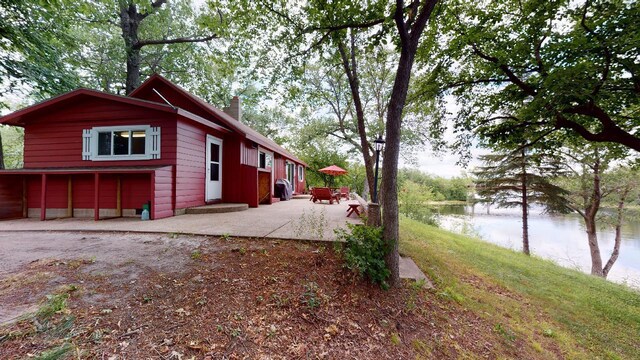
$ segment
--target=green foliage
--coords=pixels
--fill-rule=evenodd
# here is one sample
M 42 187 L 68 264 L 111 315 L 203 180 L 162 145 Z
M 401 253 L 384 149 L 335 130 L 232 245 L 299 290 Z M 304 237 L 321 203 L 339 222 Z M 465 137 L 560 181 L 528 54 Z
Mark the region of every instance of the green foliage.
M 59 347 L 42 352 L 42 353 L 32 358 L 35 360 L 55 360 L 62 359 L 67 355 L 65 354 L 74 348 L 70 343 L 65 343 Z
M 76 48 L 76 44 L 67 32 L 71 23 L 68 10 L 70 6 L 64 1 L 51 0 L 37 1 L 15 0 L 0 0 L 0 74 L 2 90 L 0 97 L 0 108 L 13 105 L 11 99 L 24 97 L 30 95 L 40 99 L 73 89 L 79 84 L 78 76 L 65 65 L 69 54 Z
M 333 176 L 321 173 L 317 170 L 332 165 L 336 165 L 344 169 L 348 168 L 347 156 L 339 151 L 339 146 L 336 142 L 324 138 L 310 139 L 304 144 L 300 144 L 296 146 L 298 150 L 297 155 L 309 165 L 305 176 L 307 187 L 324 186 L 340 186 L 349 182 L 349 177 L 344 175 L 342 176 Z
M 304 285 L 304 292 L 301 296 L 300 302 L 305 305 L 309 311 L 314 311 L 322 304 L 322 300 L 319 295 L 320 290 L 318 285 L 314 282 L 309 282 Z
M 449 179 L 444 178 L 428 174 L 416 169 L 403 168 L 398 171 L 398 182 L 401 188 L 404 182 L 409 181 L 417 184 L 430 190 L 432 194 L 433 198 L 428 200 L 439 201 L 466 201 L 470 195 L 472 180 L 468 177 L 456 177 Z
M 437 220 L 435 215 L 431 210 L 428 204 L 429 201 L 433 201 L 435 197 L 431 189 L 427 186 L 409 180 L 405 180 L 402 184 L 398 192 L 399 210 L 400 214 L 418 221 L 432 225 L 437 225 Z
M 474 174 L 476 178 L 476 191 L 482 201 L 502 207 L 522 207 L 526 202 L 528 207 L 532 204 L 538 204 L 544 206 L 547 212 L 558 213 L 565 213 L 571 211 L 567 208 L 565 196 L 568 192 L 551 182 L 553 178 L 564 173 L 562 159 L 541 151 L 526 149 L 528 150 L 505 151 L 501 153 L 484 155 L 479 158 L 484 162 L 482 166 L 477 168 Z
M 335 230 L 337 240 L 346 242 L 343 253 L 346 267 L 356 272 L 361 276 L 368 278 L 372 282 L 378 284 L 384 289 L 388 289 L 389 285 L 387 282 L 390 272 L 385 263 L 384 258 L 388 251 L 388 247 L 382 236 L 382 228 L 363 225 L 359 225 L 347 224 L 348 230 L 340 229 Z
M 0 135 L 2 146 L 3 157 L 5 169 L 13 169 L 22 168 L 23 164 L 23 154 L 24 132 L 23 128 L 1 125 L 0 126 Z
M 293 224 L 294 228 L 294 235 L 299 238 L 323 240 L 324 236 L 324 232 L 328 225 L 325 208 L 320 209 L 317 213 L 314 207 L 307 213 L 304 209 L 296 222 Z
M 450 101 L 444 101 L 446 96 L 452 95 L 459 109 L 453 117 L 459 146 L 471 145 L 471 132 L 480 136 L 482 143 L 488 145 L 500 144 L 513 148 L 527 142 L 534 142 L 542 138 L 549 148 L 560 146 L 565 138 L 581 136 L 590 141 L 620 142 L 637 150 L 640 101 L 637 92 L 640 76 L 637 59 L 640 55 L 640 14 L 637 1 L 499 0 L 479 4 L 462 0 L 448 2 L 443 14 L 430 26 L 441 31 L 426 41 L 419 59 L 428 69 L 421 78 L 419 94 L 427 97 L 435 95 L 439 100 L 439 119 L 445 118 Z

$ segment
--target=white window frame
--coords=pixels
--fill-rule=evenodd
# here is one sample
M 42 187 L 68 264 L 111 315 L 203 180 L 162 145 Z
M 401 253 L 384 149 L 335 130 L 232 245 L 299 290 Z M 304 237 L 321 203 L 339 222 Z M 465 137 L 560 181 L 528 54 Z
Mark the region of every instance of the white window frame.
M 259 148 L 258 151 L 258 162 L 257 167 L 262 170 L 269 170 L 273 168 L 273 163 L 274 153 L 267 150 L 263 148 Z M 260 154 L 264 154 L 265 158 L 265 167 L 261 167 L 260 164 Z
M 303 182 L 304 180 L 304 168 L 303 166 L 299 164 L 297 167 L 298 175 L 298 182 Z
M 90 144 L 91 154 L 90 161 L 123 161 L 146 160 L 150 160 L 154 158 L 152 151 L 152 146 L 153 138 L 152 127 L 149 125 L 133 125 L 129 126 L 118 126 L 98 127 L 94 127 L 90 130 L 91 138 Z M 145 154 L 113 155 L 98 155 L 98 134 L 101 132 L 117 132 L 119 131 L 145 131 Z M 112 153 L 113 151 L 113 140 L 112 142 Z M 157 144 L 158 149 L 161 144 Z M 159 152 L 158 154 L 156 158 L 159 158 Z

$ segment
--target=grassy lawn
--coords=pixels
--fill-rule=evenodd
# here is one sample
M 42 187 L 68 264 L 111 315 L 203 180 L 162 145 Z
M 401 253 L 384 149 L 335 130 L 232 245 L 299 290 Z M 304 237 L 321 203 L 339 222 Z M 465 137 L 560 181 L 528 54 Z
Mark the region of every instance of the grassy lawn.
M 610 359 L 640 359 L 640 294 L 625 287 L 572 270 L 563 268 L 552 263 L 535 257 L 531 258 L 520 253 L 461 235 L 456 234 L 403 218 L 401 225 L 401 253 L 410 255 L 418 265 L 434 282 L 439 296 L 458 303 L 494 323 L 494 331 L 508 338 L 524 340 L 535 347 L 540 336 L 555 340 L 562 352 L 561 356 L 569 358 Z

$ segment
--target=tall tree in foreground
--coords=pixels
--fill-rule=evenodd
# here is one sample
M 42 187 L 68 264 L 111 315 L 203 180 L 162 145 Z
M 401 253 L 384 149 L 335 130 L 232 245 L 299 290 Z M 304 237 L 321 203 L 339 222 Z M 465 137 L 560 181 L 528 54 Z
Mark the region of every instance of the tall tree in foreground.
M 436 6 L 437 0 L 412 1 L 406 7 L 404 1 L 397 0 L 393 15 L 394 22 L 396 27 L 400 53 L 386 118 L 386 142 L 382 175 L 384 179 L 380 192 L 384 193 L 382 205 L 383 237 L 391 249 L 385 259 L 391 273 L 390 284 L 396 287 L 399 283 L 399 227 L 397 181 L 399 155 L 403 112 L 407 97 L 412 70 L 422 33 Z
M 210 7 L 217 9 L 227 9 L 234 21 L 238 35 L 242 35 L 252 43 L 262 41 L 268 48 L 265 54 L 257 61 L 276 68 L 275 72 L 280 74 L 280 81 L 299 81 L 299 74 L 315 48 L 328 44 L 336 36 L 344 41 L 345 29 L 371 29 L 370 39 L 379 38 L 378 42 L 372 42 L 370 46 L 383 46 L 390 39 L 399 54 L 385 118 L 385 132 L 386 146 L 382 171 L 382 220 L 384 228 L 383 236 L 390 250 L 385 261 L 391 273 L 389 284 L 394 286 L 399 284 L 399 272 L 398 243 L 399 231 L 397 177 L 404 109 L 415 58 L 423 32 L 439 0 L 415 0 L 408 2 L 397 0 L 391 4 L 383 0 L 368 2 L 365 7 L 361 2 L 330 2 L 322 0 L 307 1 L 303 6 L 296 3 L 265 1 L 237 1 L 209 0 Z M 344 55 L 340 57 L 345 71 L 353 71 L 352 59 L 345 45 Z M 287 75 L 281 75 L 286 70 L 293 70 Z M 360 137 L 367 138 L 366 134 L 360 133 Z M 344 64 L 345 57 L 349 62 Z
M 551 183 L 551 176 L 557 176 L 560 172 L 559 159 L 540 152 L 529 152 L 525 148 L 499 154 L 484 155 L 480 157 L 484 164 L 475 171 L 477 194 L 487 202 L 496 204 L 500 207 L 520 207 L 522 212 L 522 241 L 523 245 L 522 252 L 530 256 L 529 231 L 528 225 L 529 209 L 531 204 L 538 204 L 543 206 L 547 212 L 567 212 L 568 209 L 564 203 L 564 196 L 566 192 L 561 188 Z

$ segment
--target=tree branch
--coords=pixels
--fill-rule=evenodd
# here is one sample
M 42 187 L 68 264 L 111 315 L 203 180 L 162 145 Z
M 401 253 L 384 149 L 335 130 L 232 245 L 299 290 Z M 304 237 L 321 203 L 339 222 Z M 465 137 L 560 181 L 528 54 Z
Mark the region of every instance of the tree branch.
M 171 44 L 182 43 L 187 43 L 206 42 L 218 38 L 218 34 L 214 34 L 206 37 L 197 38 L 193 37 L 186 37 L 170 39 L 148 40 L 139 40 L 133 47 L 139 49 L 144 46 L 151 45 Z
M 471 45 L 474 53 L 483 59 L 492 63 L 498 66 L 509 79 L 509 80 L 520 88 L 528 95 L 532 96 L 532 97 L 537 95 L 537 91 L 533 87 L 526 83 L 515 74 L 507 65 L 502 63 L 498 58 L 491 56 L 481 51 L 479 47 L 473 42 Z

